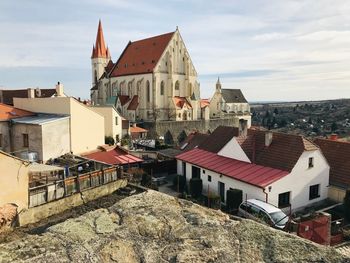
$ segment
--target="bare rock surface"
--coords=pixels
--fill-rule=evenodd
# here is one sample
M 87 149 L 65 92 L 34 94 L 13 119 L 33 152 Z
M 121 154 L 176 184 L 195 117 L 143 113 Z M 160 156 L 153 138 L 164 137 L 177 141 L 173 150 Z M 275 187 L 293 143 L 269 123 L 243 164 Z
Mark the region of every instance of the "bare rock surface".
M 107 208 L 98 209 L 87 213 L 77 218 L 67 220 L 48 228 L 41 234 L 28 234 L 20 239 L 6 243 L 0 244 L 0 262 L 107 262 L 130 263 L 143 262 L 147 263 L 162 262 L 180 263 L 211 262 L 215 263 L 244 262 L 350 262 L 349 260 L 332 248 L 318 245 L 289 234 L 268 227 L 249 220 L 233 220 L 227 215 L 219 211 L 207 209 L 187 201 L 181 200 L 151 190 L 146 192 L 126 198 Z

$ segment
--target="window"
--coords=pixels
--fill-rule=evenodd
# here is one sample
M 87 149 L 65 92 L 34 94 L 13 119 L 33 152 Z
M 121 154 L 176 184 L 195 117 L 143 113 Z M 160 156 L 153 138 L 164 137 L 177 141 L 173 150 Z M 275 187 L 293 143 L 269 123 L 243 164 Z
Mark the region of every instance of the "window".
M 162 81 L 160 87 L 160 95 L 164 95 L 164 81 Z
M 23 134 L 23 147 L 29 147 L 29 141 L 28 134 Z
M 147 102 L 150 102 L 150 85 L 148 80 L 146 83 L 146 92 Z
M 0 136 L 0 147 L 4 146 L 2 145 L 2 141 L 3 137 L 1 133 Z
M 290 192 L 287 192 L 279 194 L 278 207 L 286 207 L 290 205 Z
M 192 178 L 200 178 L 200 168 L 193 166 L 192 167 Z
M 312 157 L 309 158 L 308 167 L 310 168 L 314 167 L 314 158 Z
M 118 125 L 118 117 L 115 117 L 115 125 Z
M 205 170 L 201 171 L 204 173 L 202 174 L 205 174 Z
M 320 197 L 319 192 L 319 187 L 320 185 L 318 184 L 316 185 L 314 185 L 310 186 L 309 193 L 309 200 L 315 199 L 319 197 Z
M 180 86 L 178 85 L 180 85 L 178 80 L 177 82 L 176 80 L 175 86 L 175 90 L 179 90 L 180 88 Z
M 211 182 L 211 177 L 212 176 L 208 175 L 208 182 Z

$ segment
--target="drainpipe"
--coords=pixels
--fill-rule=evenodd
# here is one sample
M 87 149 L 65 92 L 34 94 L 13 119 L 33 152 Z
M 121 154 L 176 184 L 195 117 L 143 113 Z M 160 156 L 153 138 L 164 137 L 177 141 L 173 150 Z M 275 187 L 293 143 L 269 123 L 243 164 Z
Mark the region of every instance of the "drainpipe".
M 265 197 L 266 201 L 265 199 L 266 203 L 268 203 L 268 193 L 264 191 L 266 191 L 265 187 L 264 189 L 263 187 L 263 192 L 265 195 Z

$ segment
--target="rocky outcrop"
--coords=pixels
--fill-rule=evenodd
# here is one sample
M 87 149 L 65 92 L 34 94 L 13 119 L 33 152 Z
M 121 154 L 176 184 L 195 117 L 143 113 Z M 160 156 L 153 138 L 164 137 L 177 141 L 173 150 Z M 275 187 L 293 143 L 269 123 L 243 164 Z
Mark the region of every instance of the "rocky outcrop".
M 15 219 L 17 215 L 17 206 L 13 204 L 6 204 L 1 207 L 0 208 L 0 232 L 8 229 L 11 225 Z
M 207 209 L 187 201 L 178 199 L 154 191 L 150 191 L 126 198 L 106 209 L 99 209 L 85 214 L 75 219 L 70 219 L 50 227 L 42 235 L 28 234 L 21 239 L 0 245 L 0 262 L 132 262 L 215 262 L 219 263 L 236 262 L 347 262 L 347 260 L 331 248 L 318 245 L 289 234 L 268 227 L 249 220 L 233 220 L 227 215 L 219 211 Z

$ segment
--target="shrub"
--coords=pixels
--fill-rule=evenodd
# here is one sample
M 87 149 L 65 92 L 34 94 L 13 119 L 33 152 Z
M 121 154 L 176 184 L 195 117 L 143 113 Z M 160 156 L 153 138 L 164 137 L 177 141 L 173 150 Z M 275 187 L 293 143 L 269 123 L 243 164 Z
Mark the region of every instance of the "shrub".
M 227 209 L 230 211 L 236 209 L 238 209 L 239 206 L 242 202 L 243 198 L 243 194 L 242 190 L 238 189 L 230 189 L 228 190 L 227 191 L 227 199 L 226 203 L 227 205 Z
M 115 141 L 113 137 L 111 136 L 105 136 L 105 144 L 112 145 L 116 144 L 115 143 Z
M 192 197 L 197 198 L 201 196 L 203 188 L 202 179 L 198 178 L 192 178 L 190 181 L 190 189 Z
M 173 185 L 177 191 L 181 192 L 180 193 L 184 192 L 186 183 L 186 179 L 185 176 L 178 175 L 174 177 L 173 181 Z

